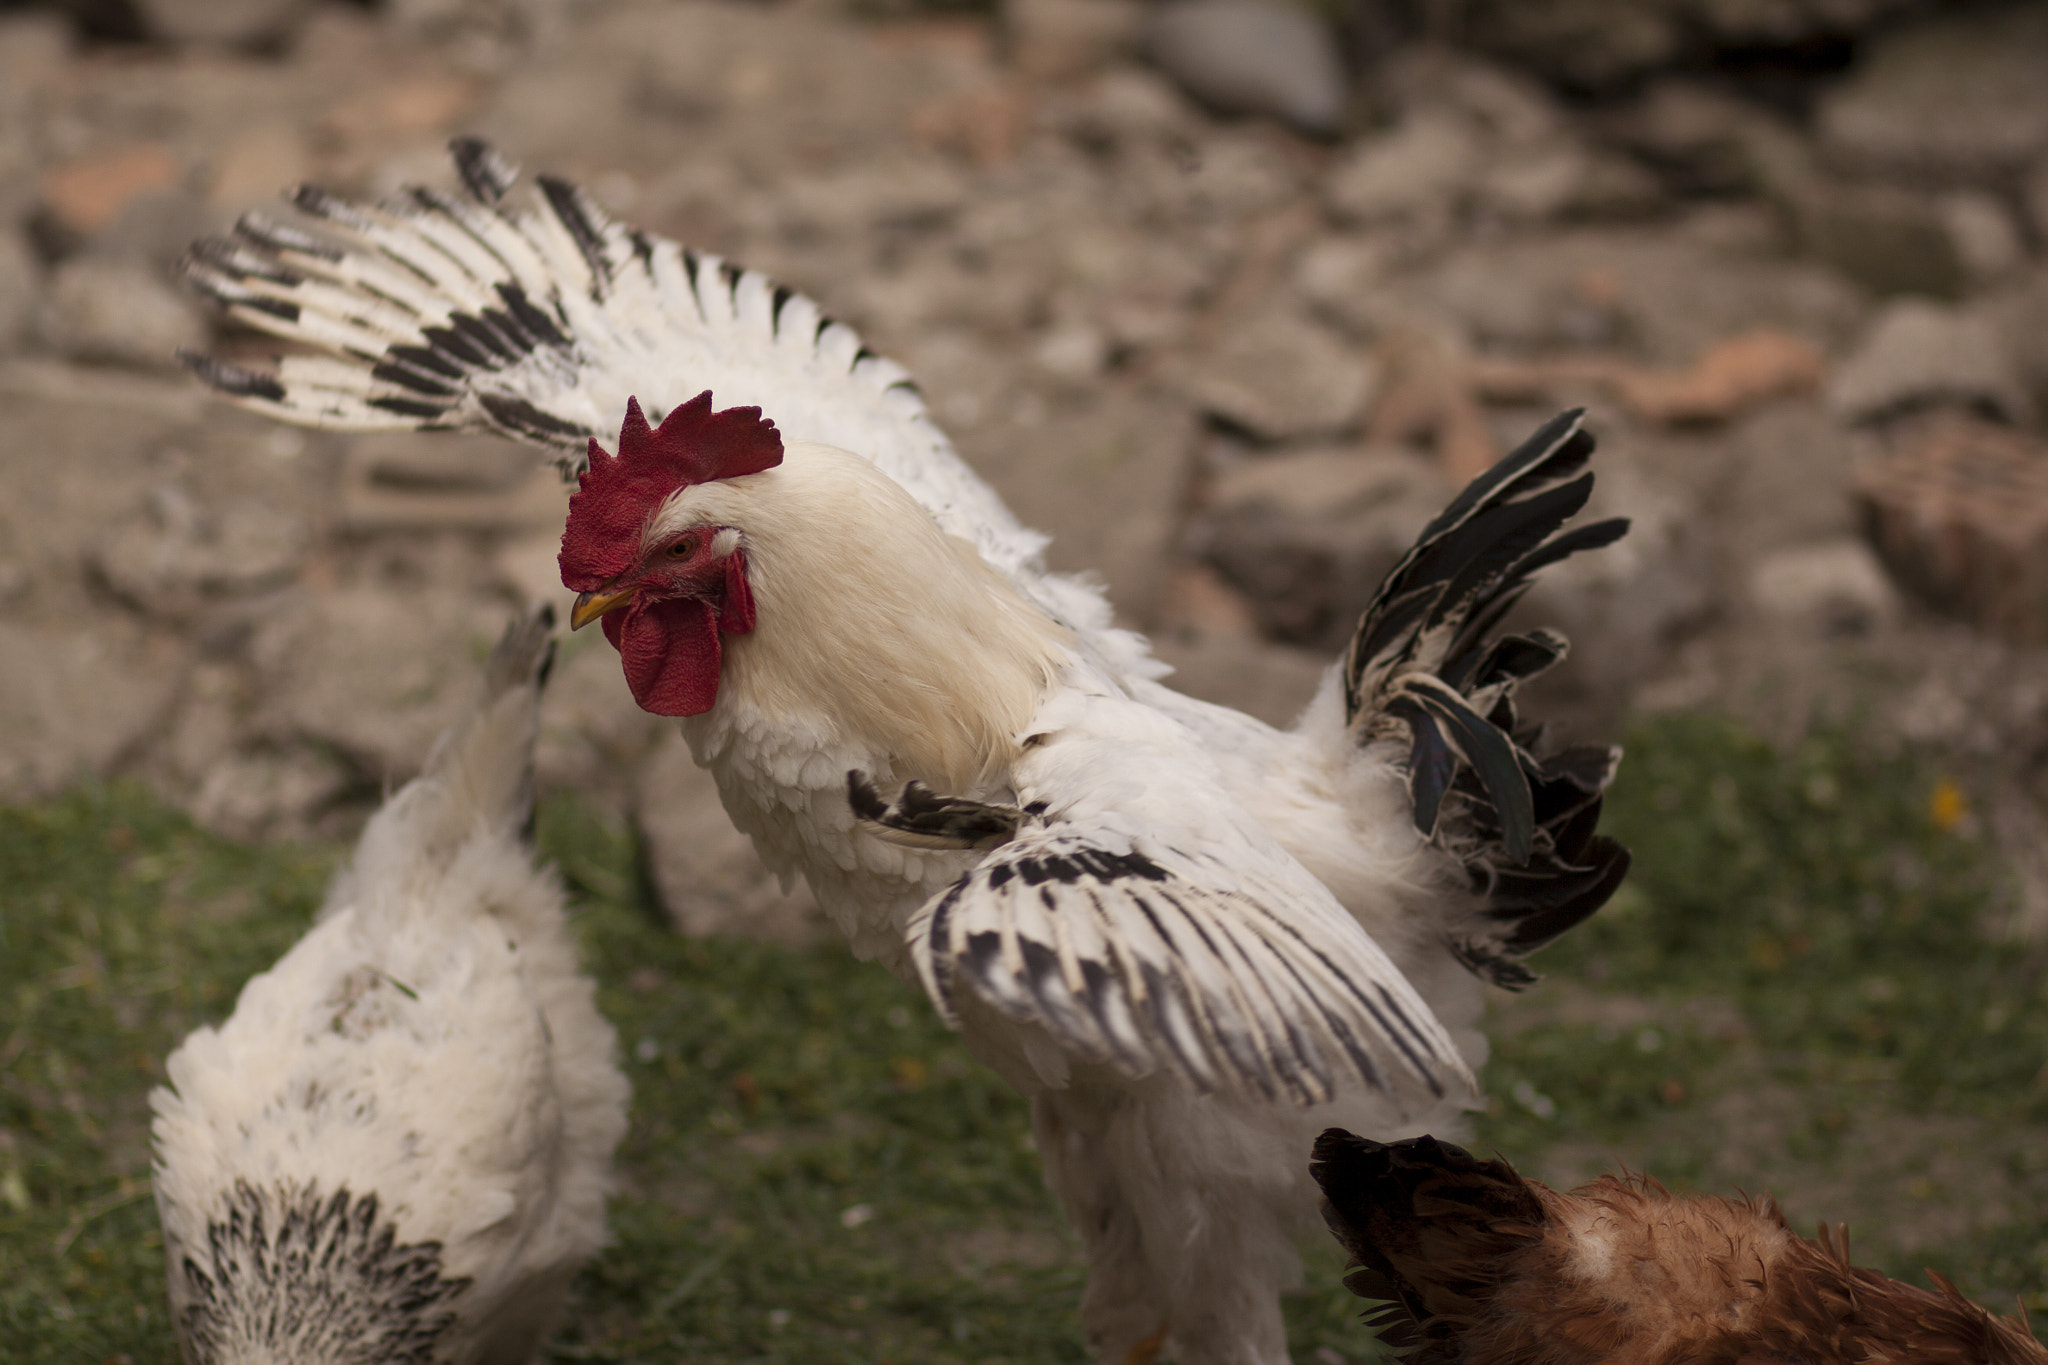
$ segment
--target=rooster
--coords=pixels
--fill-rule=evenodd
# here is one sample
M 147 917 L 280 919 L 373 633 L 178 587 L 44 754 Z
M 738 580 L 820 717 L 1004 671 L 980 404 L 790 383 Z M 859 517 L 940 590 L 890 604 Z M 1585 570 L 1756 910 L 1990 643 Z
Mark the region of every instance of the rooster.
M 1102 1360 L 1285 1361 L 1278 1290 L 1297 1273 L 1293 1236 L 1314 1219 L 1304 1160 L 1316 1131 L 1335 1120 L 1387 1133 L 1455 1122 L 1474 1085 L 1482 980 L 1526 985 L 1523 957 L 1599 907 L 1623 876 L 1626 852 L 1593 832 L 1618 752 L 1584 747 L 1537 759 L 1510 694 L 1565 650 L 1549 631 L 1493 639 L 1491 631 L 1541 566 L 1619 537 L 1620 521 L 1560 530 L 1588 499 L 1590 439 L 1573 413 L 1555 420 L 1446 509 L 1387 580 L 1345 658 L 1291 731 L 1171 691 L 1141 637 L 1115 627 L 1097 589 L 1044 571 L 1041 536 L 1025 530 L 954 452 L 905 374 L 804 298 L 720 260 L 609 222 L 570 184 L 543 176 L 529 208 L 513 205 L 514 170 L 481 142 L 454 144 L 460 192 L 418 190 L 374 207 L 301 188 L 298 221 L 252 218 L 194 249 L 190 277 L 234 319 L 301 345 L 268 369 L 188 357 L 211 387 L 260 413 L 338 429 L 474 427 L 552 447 L 578 480 L 560 551 L 576 628 L 600 620 L 642 708 L 676 718 L 734 821 L 781 876 L 803 875 L 858 954 L 921 986 L 974 1053 L 1027 1095 L 1045 1175 L 1090 1253 L 1082 1325 Z
M 174 1321 L 189 1365 L 276 1361 L 324 1365 L 361 1361 L 512 1365 L 535 1359 L 578 1268 L 602 1243 L 611 1154 L 625 1131 L 628 1085 L 614 1059 L 615 1039 L 580 971 L 557 877 L 536 867 L 524 843 L 538 695 L 551 653 L 551 609 L 515 621 L 487 663 L 484 694 L 472 714 L 440 741 L 421 776 L 396 792 L 370 822 L 310 932 L 271 969 L 250 980 L 225 1024 L 197 1029 L 167 1060 L 168 1085 L 152 1093 L 155 1181 Z
M 1520 1176 L 1503 1160 L 1483 1161 L 1428 1135 L 1387 1145 L 1332 1128 L 1316 1142 L 1314 1174 L 1325 1194 L 1325 1218 L 1358 1267 L 1346 1281 L 1362 1297 L 1386 1302 L 1376 1313 L 1383 1337 L 1417 1365 L 2025 1365 L 2048 1365 L 2048 1354 L 2021 1322 L 1993 1317 L 1933 1272 L 1934 1293 L 1850 1264 L 1846 1229 L 1821 1226 L 1818 1241 L 1793 1234 L 1774 1200 L 1674 1196 L 1650 1178 L 1611 1176 L 1564 1195 Z

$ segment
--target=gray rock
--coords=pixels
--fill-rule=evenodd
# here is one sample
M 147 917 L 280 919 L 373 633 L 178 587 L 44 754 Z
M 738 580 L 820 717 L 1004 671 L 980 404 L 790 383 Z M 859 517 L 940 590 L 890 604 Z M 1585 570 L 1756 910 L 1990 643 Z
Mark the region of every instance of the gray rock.
M 640 769 L 648 755 L 674 727 L 671 722 L 640 709 L 627 686 L 617 652 L 597 629 L 559 637 L 557 662 L 551 682 L 542 699 L 536 758 L 537 781 L 543 789 L 576 790 L 623 816 L 631 812 Z M 566 620 L 566 606 L 557 599 L 559 620 Z
M 104 777 L 145 744 L 167 714 L 176 696 L 184 658 L 167 640 L 147 640 L 132 628 L 104 619 L 80 629 L 58 630 L 0 621 L 0 800 L 23 801 L 45 796 L 87 777 Z
M 561 526 L 571 488 L 536 451 L 501 438 L 440 433 L 404 433 L 364 437 L 352 442 L 343 460 L 336 503 L 337 523 L 355 531 L 448 529 L 501 530 Z
M 36 317 L 41 280 L 35 257 L 21 234 L 10 229 L 0 228 L 0 353 L 11 353 L 25 341 Z
M 1205 509 L 1190 530 L 1189 547 L 1249 600 L 1262 634 L 1272 640 L 1331 652 L 1342 647 L 1382 577 L 1454 493 L 1435 462 L 1418 455 L 1396 452 L 1363 453 L 1353 448 L 1319 448 L 1246 459 L 1213 481 Z
M 1531 3 L 1527 0 L 1471 0 L 1459 9 L 1452 36 L 1490 54 L 1528 67 L 1579 88 L 1610 88 L 1639 73 L 1669 64 L 1681 50 L 1684 23 L 1669 0 L 1552 0 L 1548 3 Z
M 364 585 L 305 592 L 279 604 L 259 626 L 248 650 L 261 678 L 258 725 L 263 737 L 280 746 L 309 742 L 330 747 L 373 783 L 397 783 L 415 775 L 437 735 L 455 721 L 476 683 L 476 663 L 503 628 L 508 611 L 504 605 L 473 597 L 445 581 L 426 591 Z
M 1196 99 L 1228 113 L 1273 115 L 1306 132 L 1328 135 L 1339 131 L 1349 98 L 1348 81 L 1333 37 L 1325 23 L 1311 11 L 1280 0 L 1169 0 L 1152 11 L 1145 35 L 1146 48 L 1154 61 Z
M 1932 184 L 1970 183 L 2020 173 L 2048 151 L 2048 7 L 2011 5 L 1932 17 L 1872 41 L 1847 80 L 1824 95 L 1817 115 L 1822 148 L 1832 161 L 1854 172 L 1918 177 Z
M 1162 592 L 1166 561 L 1178 536 L 1195 426 L 1188 411 L 1160 395 L 1105 383 L 1054 408 L 1030 394 L 1008 422 L 986 424 L 963 436 L 962 452 L 1023 522 L 1051 535 L 1047 562 L 1059 572 L 1087 572 L 1100 578 L 1122 620 L 1143 625 L 1152 619 Z
M 1303 650 L 1259 640 L 1207 634 L 1167 635 L 1154 637 L 1155 655 L 1174 669 L 1164 683 L 1188 696 L 1241 711 L 1277 727 L 1287 727 L 1301 714 L 1335 660 L 1329 652 Z
M 1000 10 L 1001 31 L 1012 63 L 1026 75 L 1043 80 L 1063 80 L 1100 67 L 1134 48 L 1146 16 L 1142 5 L 1131 0 L 1003 0 Z
M 1997 280 L 2027 259 L 2019 225 L 2002 200 L 1987 192 L 1959 191 L 1941 197 L 1939 211 L 1965 275 L 1977 287 Z
M 1946 402 L 1976 406 L 2014 421 L 2023 421 L 2033 408 L 1994 327 L 1985 317 L 1911 297 L 1889 304 L 1871 325 L 1858 347 L 1828 381 L 1825 398 L 1830 411 L 1845 421 L 1866 421 L 1915 406 Z
M 1415 273 L 1388 292 L 1423 309 L 1451 315 L 1478 344 L 1521 349 L 1627 344 L 1662 365 L 1687 365 L 1710 346 L 1742 330 L 1766 324 L 1783 327 L 1830 347 L 1854 332 L 1866 309 L 1861 295 L 1835 274 L 1814 264 L 1715 250 L 1667 232 L 1607 227 L 1471 244 L 1448 255 L 1433 270 Z
M 293 510 L 267 500 L 221 498 L 216 485 L 204 499 L 182 480 L 171 480 L 150 489 L 139 508 L 113 525 L 93 548 L 93 559 L 103 581 L 125 600 L 164 620 L 190 620 L 214 600 L 282 586 L 295 576 L 309 541 L 309 528 Z
M 786 893 L 757 857 L 750 840 L 731 824 L 710 774 L 696 765 L 680 734 L 669 733 L 647 758 L 638 784 L 635 817 L 652 880 L 672 926 L 685 935 L 737 937 L 800 946 L 826 939 L 831 928 L 800 878 Z
M 321 815 L 359 783 L 348 767 L 313 746 L 298 745 L 286 748 L 224 753 L 212 762 L 185 807 L 195 821 L 214 832 L 236 839 L 307 837 Z
M 1821 179 L 1810 183 L 1798 202 L 1796 214 L 1807 251 L 1845 276 L 1881 294 L 1914 294 L 1954 299 L 1963 293 L 1969 274 L 1956 239 L 1933 197 L 1887 185 L 1846 185 Z
M 140 261 L 89 256 L 66 262 L 54 273 L 40 305 L 40 331 L 45 343 L 61 354 L 77 359 L 165 369 L 175 368 L 178 349 L 200 347 L 207 332 L 194 306 L 151 268 Z
M 1909 8 L 1920 0 L 1622 0 L 1467 0 L 1451 11 L 1450 36 L 1477 49 L 1530 68 L 1555 81 L 1583 90 L 1614 90 L 1647 73 L 1676 64 L 1677 59 L 1722 47 L 1756 50 L 1857 33 L 1890 14 Z
M 1276 304 L 1224 327 L 1215 345 L 1195 359 L 1182 378 L 1185 391 L 1202 409 L 1269 441 L 1298 440 L 1342 431 L 1357 424 L 1376 391 L 1379 379 L 1377 361 L 1350 348 L 1332 332 Z
M 1445 110 L 1426 110 L 1411 115 L 1390 132 L 1363 140 L 1343 157 L 1324 179 L 1328 206 L 1342 220 L 1367 224 L 1401 219 L 1442 220 L 1477 179 L 1486 156 L 1479 132 L 1469 119 Z
M 1669 662 L 1674 642 L 1711 615 L 1719 603 L 1718 549 L 1698 501 L 1682 484 L 1651 476 L 1630 450 L 1623 433 L 1602 430 L 1595 491 L 1580 523 L 1618 515 L 1630 521 L 1629 533 L 1619 542 L 1596 553 L 1575 556 L 1543 572 L 1522 604 L 1506 620 L 1510 629 L 1545 625 L 1561 629 L 1572 645 L 1567 660 L 1528 688 L 1525 715 L 1565 721 L 1567 732 L 1593 740 L 1619 734 L 1621 716 L 1638 688 Z
M 2021 187 L 2021 196 L 2028 223 L 2037 242 L 2048 246 L 2048 158 L 2044 158 L 2029 171 Z
M 283 33 L 312 6 L 307 0 L 132 0 L 138 16 L 151 35 L 169 42 L 241 45 L 275 37 Z
M 1747 588 L 1750 602 L 1771 621 L 1812 636 L 1865 635 L 1899 617 L 1901 598 L 1875 554 L 1862 539 L 1846 538 L 1782 549 L 1759 561 L 1749 573 Z
M 1985 318 L 1997 330 L 2005 354 L 2038 411 L 2048 410 L 2048 262 L 2020 275 L 1976 304 L 1972 310 Z

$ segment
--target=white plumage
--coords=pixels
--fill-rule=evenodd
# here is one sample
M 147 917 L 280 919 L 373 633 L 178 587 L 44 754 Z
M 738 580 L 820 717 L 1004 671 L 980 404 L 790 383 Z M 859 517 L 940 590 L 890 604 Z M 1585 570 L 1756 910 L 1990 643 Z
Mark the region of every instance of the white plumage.
M 271 969 L 250 980 L 225 1024 L 197 1029 L 167 1061 L 169 1086 L 153 1092 L 156 1194 L 165 1240 L 172 1312 L 189 1365 L 332 1365 L 360 1361 L 489 1365 L 533 1360 L 579 1266 L 602 1244 L 611 1155 L 626 1126 L 627 1082 L 614 1061 L 615 1039 L 582 975 L 556 875 L 536 867 L 524 842 L 537 698 L 550 654 L 551 611 L 516 621 L 492 656 L 474 713 L 442 739 L 421 776 L 394 794 L 372 820 L 309 933 Z
M 979 1057 L 1029 1095 L 1048 1179 L 1090 1247 L 1084 1326 L 1105 1361 L 1145 1355 L 1165 1340 L 1181 1361 L 1277 1362 L 1287 1358 L 1276 1292 L 1294 1272 L 1291 1239 L 1316 1208 L 1306 1160 L 1315 1133 L 1334 1123 L 1386 1136 L 1454 1126 L 1482 1056 L 1479 977 L 1526 984 L 1519 958 L 1595 910 L 1619 881 L 1627 856 L 1592 832 L 1616 752 L 1578 749 L 1539 762 L 1512 716 L 1512 687 L 1559 657 L 1564 642 L 1544 632 L 1494 641 L 1489 630 L 1544 563 L 1615 539 L 1619 522 L 1557 531 L 1586 501 L 1590 439 L 1561 417 L 1458 499 L 1389 578 L 1346 658 L 1292 731 L 1181 696 L 1090 585 L 1044 572 L 1040 547 L 953 452 L 903 375 L 806 302 L 751 274 L 606 222 L 571 187 L 544 178 L 533 210 L 505 205 L 512 172 L 480 143 L 456 144 L 466 197 L 423 193 L 373 210 L 299 193 L 320 234 L 256 220 L 194 251 L 193 279 L 240 321 L 325 350 L 262 373 L 194 357 L 201 378 L 246 405 L 295 422 L 348 426 L 480 426 L 574 453 L 611 435 L 630 395 L 657 416 L 710 389 L 719 408 L 757 404 L 785 438 L 779 465 L 676 487 L 646 506 L 628 562 L 701 561 L 746 581 L 745 617 L 709 636 L 715 698 L 682 726 L 734 819 L 778 872 L 804 875 L 857 952 L 924 986 Z M 614 576 L 599 597 L 619 605 L 657 591 Z

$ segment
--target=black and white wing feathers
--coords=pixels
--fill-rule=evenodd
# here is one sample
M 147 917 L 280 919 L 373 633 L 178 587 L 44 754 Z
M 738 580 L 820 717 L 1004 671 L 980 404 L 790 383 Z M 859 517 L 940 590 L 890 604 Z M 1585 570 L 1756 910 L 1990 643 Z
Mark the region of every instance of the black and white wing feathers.
M 1621 756 L 1618 749 L 1581 747 L 1540 759 L 1533 754 L 1536 731 L 1519 726 L 1512 698 L 1516 688 L 1565 657 L 1567 642 L 1548 629 L 1497 637 L 1492 633 L 1541 570 L 1574 554 L 1612 544 L 1627 531 L 1627 521 L 1615 518 L 1564 530 L 1590 498 L 1594 476 L 1583 470 L 1595 445 L 1577 410 L 1561 414 L 1461 492 L 1390 571 L 1361 620 L 1342 666 L 1347 722 L 1360 744 L 1405 734 L 1407 771 L 1416 827 L 1458 853 L 1487 904 L 1478 921 L 1450 932 L 1451 949 L 1472 969 L 1503 986 L 1520 987 L 1535 980 L 1519 959 L 1593 913 L 1617 888 L 1629 864 L 1625 848 L 1594 833 L 1603 793 Z
M 913 954 L 932 999 L 952 1022 L 968 996 L 1022 1025 L 1043 1029 L 1062 1049 L 1137 1077 L 1164 1070 L 1203 1091 L 1242 1090 L 1307 1106 L 1361 1085 L 1402 1097 L 1422 1089 L 1435 1098 L 1473 1086 L 1471 1075 L 1431 1010 L 1381 949 L 1323 886 L 1229 801 L 1193 747 L 1157 742 L 1172 723 L 1132 703 L 1088 697 L 1091 716 L 1044 739 L 1017 767 L 1017 789 L 1030 806 L 1007 812 L 1016 832 L 970 872 L 919 910 L 907 930 Z
M 186 262 L 192 283 L 239 322 L 294 344 L 264 371 L 194 355 L 187 362 L 201 379 L 239 404 L 289 422 L 347 430 L 462 428 L 488 430 L 553 450 L 569 471 L 580 465 L 589 439 L 615 442 L 628 397 L 638 397 L 651 420 L 708 388 L 719 407 L 760 405 L 787 438 L 822 442 L 868 457 L 1000 568 L 1013 573 L 1033 561 L 1043 539 L 1022 527 L 955 453 L 902 368 L 867 351 L 854 331 L 761 275 L 611 222 L 572 184 L 543 175 L 525 208 L 509 203 L 516 171 L 481 142 L 464 138 L 452 147 L 464 189 L 451 195 L 414 187 L 385 204 L 354 203 L 307 186 L 293 196 L 299 222 L 249 214 L 229 234 L 198 243 Z

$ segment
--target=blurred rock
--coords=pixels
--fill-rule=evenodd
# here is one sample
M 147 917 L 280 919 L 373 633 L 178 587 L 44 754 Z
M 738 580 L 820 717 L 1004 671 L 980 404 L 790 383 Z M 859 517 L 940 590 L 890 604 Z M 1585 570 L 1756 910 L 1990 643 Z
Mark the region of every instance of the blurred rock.
M 2048 453 L 2038 442 L 1996 426 L 1951 418 L 1936 422 L 1884 458 L 1859 469 L 1856 488 L 1869 538 L 1898 581 L 1927 603 L 2021 645 L 2048 641 Z
M 116 218 L 93 237 L 87 248 L 90 255 L 105 259 L 141 261 L 155 268 L 163 279 L 176 280 L 178 266 L 195 239 L 227 228 L 231 220 L 197 194 L 181 186 L 139 194 L 127 201 Z M 274 186 L 269 199 L 274 203 L 289 185 Z
M 184 173 L 181 160 L 171 147 L 161 142 L 135 142 L 51 168 L 42 175 L 40 197 L 43 208 L 58 231 L 87 239 L 113 223 L 134 199 L 147 194 L 167 192 L 179 185 Z
M 1377 365 L 1368 357 L 1353 351 L 1327 330 L 1281 307 L 1267 306 L 1244 320 L 1228 323 L 1213 346 L 1194 360 L 1183 381 L 1187 392 L 1201 408 L 1267 441 L 1294 440 L 1333 433 L 1356 425 L 1377 389 Z
M 1940 298 L 1958 298 L 1987 263 L 1986 257 L 2007 248 L 1988 239 L 1998 228 L 1986 228 L 1981 201 L 1965 200 L 1960 218 L 1938 197 L 1880 184 L 1841 184 L 1821 178 L 1807 184 L 1794 208 L 1807 250 L 1847 277 L 1881 294 L 1917 294 Z
M 1454 490 L 1434 463 L 1413 454 L 1324 448 L 1246 459 L 1214 480 L 1205 510 L 1190 531 L 1190 548 L 1244 594 L 1263 634 L 1274 641 L 1325 650 L 1339 650 L 1385 573 L 1410 546 L 1423 526 L 1442 509 Z
M 106 530 L 94 549 L 95 564 L 104 583 L 125 600 L 157 618 L 188 622 L 213 600 L 283 586 L 294 577 L 308 545 L 308 527 L 289 509 L 267 501 L 222 499 L 217 495 L 218 480 L 211 480 L 213 496 L 204 498 L 179 479 L 158 484 L 143 497 L 144 505 Z
M 638 786 L 635 815 L 650 875 L 672 926 L 685 935 L 737 937 L 800 947 L 829 937 L 830 928 L 801 878 L 785 893 L 759 860 L 748 837 L 732 826 L 710 774 L 697 766 L 681 736 L 670 731 L 647 758 Z
M 436 736 L 456 719 L 475 685 L 476 662 L 502 631 L 509 609 L 444 583 L 411 591 L 368 585 L 304 592 L 277 606 L 258 627 L 248 653 L 259 673 L 260 732 L 276 745 L 307 741 L 331 747 L 371 783 L 398 783 L 416 774 Z
M 177 694 L 182 659 L 166 640 L 144 640 L 134 629 L 103 621 L 73 630 L 41 629 L 0 621 L 0 799 L 19 802 L 46 796 L 85 778 L 104 777 L 145 742 L 162 721 Z
M 1131 392 L 1104 382 L 1087 397 L 1048 411 L 1042 406 L 1024 409 L 1030 421 L 1017 420 L 977 430 L 963 445 L 964 456 L 990 482 L 1021 521 L 1051 535 L 1047 561 L 1058 572 L 1087 572 L 1101 580 L 1122 621 L 1148 623 L 1158 608 L 1167 563 L 1178 535 L 1195 425 L 1185 409 L 1150 391 Z
M 242 45 L 280 37 L 303 12 L 313 7 L 309 0 L 130 0 L 149 35 L 169 42 Z
M 186 808 L 196 822 L 217 833 L 237 839 L 308 837 L 320 815 L 359 783 L 346 766 L 313 746 L 299 745 L 278 749 L 222 753 L 210 764 Z
M 1747 587 L 1751 603 L 1769 619 L 1792 629 L 1817 637 L 1867 634 L 1897 618 L 1900 608 L 1899 597 L 1883 567 L 1864 540 L 1846 538 L 1779 550 L 1760 561 L 1750 572 Z
M 1971 311 L 1986 319 L 1998 333 L 2003 350 L 2038 411 L 2048 411 L 2048 263 L 2043 263 L 2011 280 L 1973 305 Z
M 1963 272 L 1974 286 L 1994 281 L 2022 263 L 2027 256 L 2018 223 L 2002 201 L 1994 195 L 1973 191 L 1959 191 L 1942 197 L 1938 208 Z
M 36 318 L 41 281 L 35 257 L 21 234 L 8 228 L 0 228 L 0 355 L 17 349 L 27 337 Z
M 1866 421 L 1909 408 L 1948 402 L 1976 407 L 2014 421 L 2024 420 L 2033 407 L 2001 345 L 1996 329 L 1981 316 L 1910 297 L 1888 305 L 1873 323 L 1852 355 L 1839 366 L 1825 390 L 1829 410 L 1845 421 Z
M 1506 622 L 1511 629 L 1543 625 L 1560 628 L 1572 644 L 1567 660 L 1531 686 L 1525 714 L 1561 717 L 1568 731 L 1588 738 L 1618 735 L 1623 715 L 1637 688 L 1671 660 L 1674 643 L 1713 614 L 1721 602 L 1715 529 L 1692 491 L 1679 483 L 1651 476 L 1616 433 L 1602 430 L 1593 497 L 1576 524 L 1620 515 L 1631 523 L 1626 537 L 1596 553 L 1575 556 L 1545 570 Z
M 1366 302 L 1397 263 L 1393 246 L 1382 237 L 1364 234 L 1320 235 L 1296 259 L 1291 280 L 1299 295 L 1322 316 L 1351 332 L 1369 335 L 1377 322 Z
M 273 205 L 295 186 L 311 177 L 312 155 L 304 131 L 294 126 L 265 123 L 245 130 L 216 153 L 209 168 L 206 187 L 207 203 L 220 211 L 237 212 L 253 207 Z
M 364 436 L 352 444 L 342 464 L 336 520 L 344 527 L 358 531 L 445 528 L 492 530 L 561 525 L 570 488 L 541 453 L 501 438 L 433 433 Z
M 1348 82 L 1333 35 L 1317 14 L 1283 0 L 1167 0 L 1152 10 L 1145 32 L 1145 45 L 1153 61 L 1198 100 L 1227 113 L 1272 115 L 1308 133 L 1331 135 L 1340 130 L 1349 97 Z
M 130 259 L 89 256 L 66 261 L 52 276 L 39 308 L 39 331 L 46 344 L 59 353 L 78 359 L 163 369 L 175 368 L 178 349 L 201 347 L 208 333 L 194 306 L 145 263 Z
M 1509 220 L 1538 222 L 1561 218 L 1624 218 L 1644 215 L 1662 206 L 1661 189 L 1654 177 L 1625 157 L 1600 152 L 1562 137 L 1539 146 L 1520 150 L 1495 158 L 1472 187 L 1479 210 Z
M 1004 40 L 1012 63 L 1025 75 L 1040 80 L 1064 80 L 1100 67 L 1135 47 L 1146 15 L 1143 6 L 1133 0 L 1002 0 L 1000 19 Z
M 1857 173 L 1916 177 L 1929 184 L 1979 183 L 2020 173 L 2048 150 L 2048 8 L 2024 3 L 1931 17 L 1873 40 L 1862 51 L 1848 79 L 1823 95 L 1817 116 L 1821 147 L 1832 162 Z
M 1260 640 L 1198 633 L 1165 635 L 1154 640 L 1156 656 L 1174 668 L 1165 685 L 1190 697 L 1239 710 L 1276 727 L 1289 727 L 1306 707 L 1335 660 L 1332 654 L 1307 651 Z
M 1862 297 L 1832 272 L 1809 263 L 1772 259 L 1711 249 L 1654 229 L 1588 228 L 1568 232 L 1470 244 L 1383 292 L 1379 307 L 1403 306 L 1451 316 L 1477 347 L 1530 351 L 1551 347 L 1580 348 L 1623 345 L 1660 365 L 1686 365 L 1728 336 L 1763 324 L 1780 327 L 1828 348 L 1853 332 L 1865 312 Z
M 1361 141 L 1332 168 L 1325 181 L 1327 203 L 1340 220 L 1367 224 L 1397 219 L 1442 220 L 1478 175 L 1484 155 L 1478 134 L 1467 119 L 1447 112 L 1431 109 L 1410 116 L 1390 132 Z
M 650 752 L 674 729 L 672 722 L 639 709 L 626 683 L 617 652 L 599 631 L 559 636 L 558 663 L 542 701 L 536 759 L 537 780 L 543 789 L 573 790 L 624 816 L 632 810 L 641 767 Z M 567 621 L 564 607 L 557 618 Z
M 2048 248 L 2048 157 L 2044 157 L 2028 172 L 2021 186 L 2021 197 L 2028 224 L 2036 242 Z
M 1750 52 L 1780 48 L 1795 49 L 1860 32 L 1888 16 L 1913 7 L 1920 0 L 1782 0 L 1761 4 L 1751 0 L 1469 0 L 1450 11 L 1449 30 L 1454 39 L 1542 73 L 1545 77 L 1584 91 L 1621 89 L 1643 74 L 1677 64 L 1683 58 L 1704 62 L 1719 49 Z

